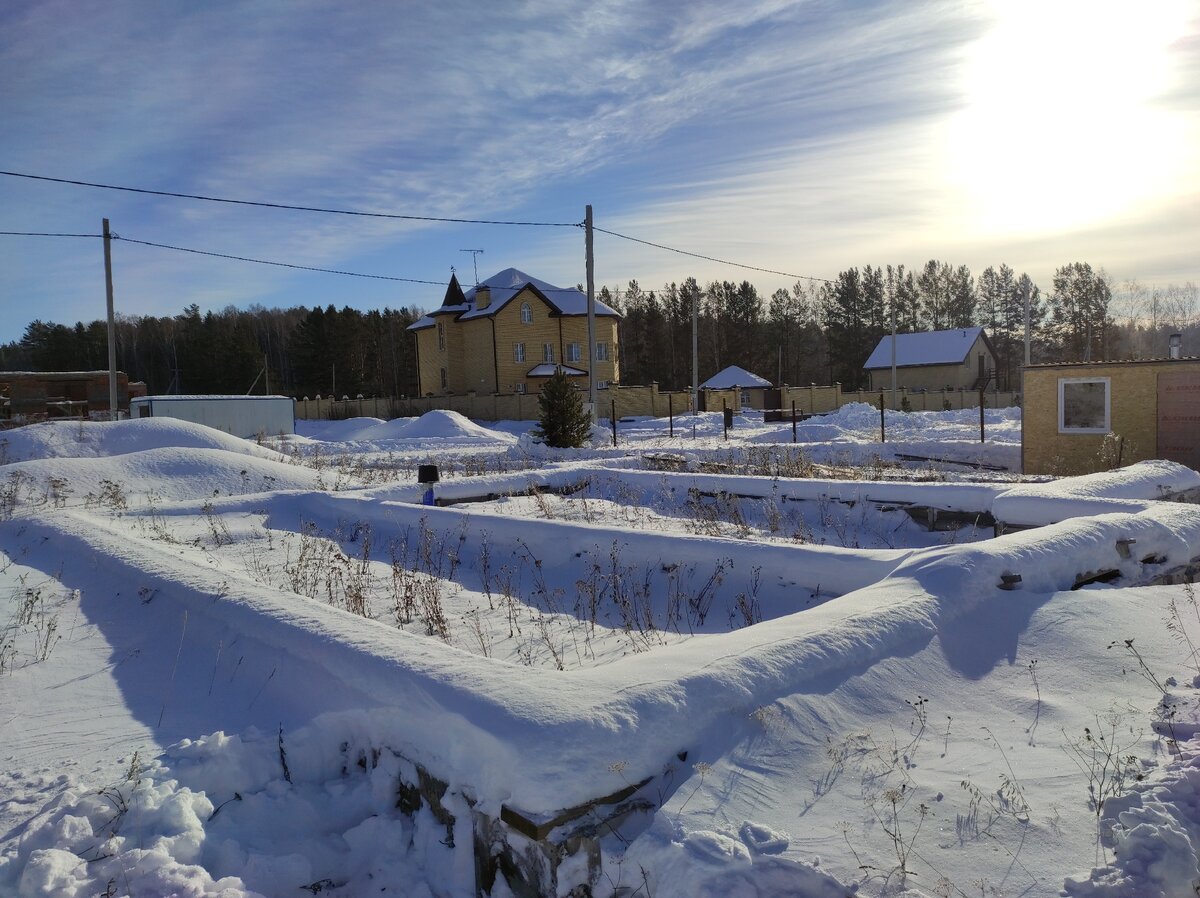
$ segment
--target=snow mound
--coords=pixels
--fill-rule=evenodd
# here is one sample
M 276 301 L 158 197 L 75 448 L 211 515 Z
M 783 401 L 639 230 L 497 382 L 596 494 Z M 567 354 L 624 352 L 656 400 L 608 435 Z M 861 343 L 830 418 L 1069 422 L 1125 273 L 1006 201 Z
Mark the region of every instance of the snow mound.
M 57 421 L 27 425 L 0 434 L 0 465 L 31 459 L 60 458 L 93 458 L 126 454 L 150 449 L 172 447 L 195 449 L 216 449 L 266 459 L 283 459 L 280 454 L 243 439 L 203 425 L 165 417 L 156 417 L 113 422 Z
M 279 490 L 320 488 L 320 473 L 315 470 L 266 458 L 254 458 L 220 449 L 167 447 L 127 453 L 106 458 L 47 458 L 9 464 L 3 469 L 8 478 L 15 478 L 20 485 L 15 497 L 24 504 L 40 504 L 50 500 L 73 505 L 92 497 L 107 496 L 111 502 L 118 496 L 114 486 L 129 499 L 153 496 L 159 500 L 173 501 L 268 492 Z
M 433 410 L 415 419 L 401 419 L 384 425 L 375 431 L 372 438 L 425 439 L 457 439 L 468 438 L 500 442 L 516 442 L 509 434 L 502 434 L 479 425 L 457 412 L 445 410 Z
M 328 442 L 378 443 L 387 442 L 437 440 L 441 445 L 468 443 L 472 444 L 487 443 L 514 444 L 517 440 L 515 436 L 481 426 L 457 412 L 445 410 L 433 410 L 417 418 L 400 418 L 388 421 L 372 418 L 358 418 L 337 422 L 329 422 L 323 426 L 304 428 L 304 435 L 312 439 Z

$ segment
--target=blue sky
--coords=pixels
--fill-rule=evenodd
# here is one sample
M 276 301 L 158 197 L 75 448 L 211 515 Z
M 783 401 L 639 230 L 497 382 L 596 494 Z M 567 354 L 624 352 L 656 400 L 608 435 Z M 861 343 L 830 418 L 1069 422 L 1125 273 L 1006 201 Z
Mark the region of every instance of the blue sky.
M 556 2 L 161 2 L 6 0 L 0 17 L 0 170 L 248 200 L 440 217 L 579 222 L 590 202 L 597 226 L 702 254 L 789 273 L 831 278 L 845 267 L 944 260 L 981 269 L 1005 262 L 1049 288 L 1054 268 L 1078 260 L 1104 267 L 1116 282 L 1200 281 L 1200 0 L 1003 0 L 972 2 Z M 297 264 L 445 283 L 452 265 L 470 282 L 474 247 L 481 277 L 511 266 L 564 286 L 584 280 L 583 233 L 576 228 L 519 228 L 419 223 L 237 207 L 0 177 L 0 230 L 98 233 L 104 216 L 122 237 Z M 235 305 L 435 306 L 442 287 L 297 272 L 117 242 L 113 246 L 116 307 L 124 314 L 174 314 L 193 302 L 208 311 Z M 0 340 L 17 339 L 32 318 L 68 323 L 104 317 L 102 245 L 96 240 L 0 237 Z M 596 237 L 596 286 L 638 280 L 645 290 L 688 277 L 752 280 L 764 295 L 795 280 L 666 253 L 601 234 Z

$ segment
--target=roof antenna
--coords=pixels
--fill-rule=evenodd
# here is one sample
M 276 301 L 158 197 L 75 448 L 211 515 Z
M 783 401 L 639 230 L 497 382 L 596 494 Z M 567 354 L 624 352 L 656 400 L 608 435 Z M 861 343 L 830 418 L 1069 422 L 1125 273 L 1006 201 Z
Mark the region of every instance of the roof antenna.
M 479 284 L 477 262 L 478 255 L 483 253 L 484 249 L 459 249 L 463 252 L 470 252 L 473 256 L 475 280 L 475 285 L 478 286 Z

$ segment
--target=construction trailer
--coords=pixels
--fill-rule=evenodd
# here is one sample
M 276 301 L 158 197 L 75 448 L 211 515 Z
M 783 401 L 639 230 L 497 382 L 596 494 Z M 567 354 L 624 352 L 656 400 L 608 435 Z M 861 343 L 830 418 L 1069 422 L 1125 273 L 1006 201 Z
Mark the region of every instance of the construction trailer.
M 239 437 L 271 436 L 295 433 L 294 399 L 284 396 L 192 395 L 159 395 L 130 399 L 130 418 L 169 417 L 205 425 Z

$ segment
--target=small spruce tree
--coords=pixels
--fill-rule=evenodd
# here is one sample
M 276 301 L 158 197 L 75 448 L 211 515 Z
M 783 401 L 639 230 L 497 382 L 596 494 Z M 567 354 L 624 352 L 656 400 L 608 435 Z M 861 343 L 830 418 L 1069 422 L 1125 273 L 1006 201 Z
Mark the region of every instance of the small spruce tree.
M 559 368 L 544 386 L 539 396 L 539 429 L 534 433 L 550 446 L 558 448 L 580 448 L 588 438 L 591 430 L 591 418 L 585 409 L 581 393 L 572 384 L 569 377 Z

